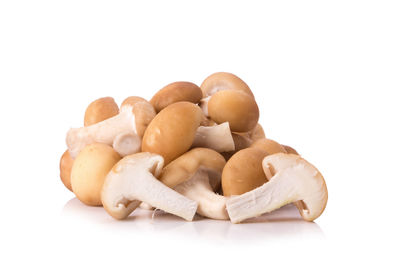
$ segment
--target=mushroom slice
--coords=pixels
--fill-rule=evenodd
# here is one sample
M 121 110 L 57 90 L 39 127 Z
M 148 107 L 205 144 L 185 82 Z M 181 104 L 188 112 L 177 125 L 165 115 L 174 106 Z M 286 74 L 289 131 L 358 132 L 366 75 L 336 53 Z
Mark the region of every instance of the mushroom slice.
M 229 124 L 230 123 L 226 122 L 219 125 L 211 126 L 201 126 L 197 129 L 194 141 L 193 142 L 192 147 L 203 147 L 212 149 L 218 152 L 226 152 L 235 150 L 235 146 L 231 131 L 230 130 Z
M 221 175 L 225 162 L 224 158 L 217 152 L 213 150 L 205 148 L 194 148 L 176 159 L 166 166 L 163 170 L 160 179 L 161 182 L 174 189 L 183 195 L 197 202 L 198 206 L 197 213 L 205 217 L 224 220 L 228 219 L 228 215 L 226 211 L 226 198 L 214 192 L 219 188 L 221 180 Z
M 125 157 L 116 164 L 106 177 L 102 191 L 101 199 L 104 207 L 111 216 L 117 219 L 124 219 L 139 206 L 142 201 L 147 203 L 152 206 L 183 218 L 189 221 L 193 219 L 197 209 L 197 203 L 185 197 L 158 181 L 156 177 L 160 174 L 164 161 L 162 157 L 153 153 L 142 152 Z
M 262 163 L 266 176 L 270 178 L 268 182 L 261 186 L 253 190 L 241 195 L 231 197 L 227 202 L 227 208 L 230 219 L 234 223 L 238 223 L 249 218 L 258 216 L 264 213 L 270 212 L 290 203 L 302 200 L 303 206 L 297 206 L 303 219 L 307 221 L 313 221 L 321 215 L 326 205 L 328 196 L 327 189 L 324 179 L 320 172 L 311 164 L 299 156 L 291 154 L 279 153 L 265 157 Z
M 151 104 L 144 100 L 131 103 L 127 103 L 121 106 L 120 113 L 113 117 L 89 126 L 78 128 L 73 128 L 68 131 L 66 140 L 71 157 L 74 159 L 85 146 L 94 143 L 101 143 L 109 145 L 112 145 L 116 136 L 122 133 L 127 133 L 127 132 L 141 136 L 144 131 L 142 127 L 147 126 L 148 117 L 155 117 L 155 112 Z

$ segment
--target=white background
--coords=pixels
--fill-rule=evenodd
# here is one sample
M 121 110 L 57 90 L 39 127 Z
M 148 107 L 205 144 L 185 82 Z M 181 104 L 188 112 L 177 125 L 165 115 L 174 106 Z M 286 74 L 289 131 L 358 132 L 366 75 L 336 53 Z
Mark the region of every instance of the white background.
M 399 218 L 400 162 L 399 92 L 400 86 L 400 10 L 398 1 L 199 1 L 144 1 L 140 4 L 129 1 L 13 1 L 0 1 L 1 176 L 0 181 L 1 219 L 0 226 L 0 266 L 146 266 L 151 265 L 222 266 L 271 266 L 295 264 L 299 266 L 366 266 L 399 266 L 400 222 Z M 159 89 L 172 81 L 185 80 L 200 84 L 205 77 L 216 71 L 228 71 L 236 74 L 246 81 L 254 92 L 261 111 L 260 121 L 268 137 L 293 146 L 308 160 L 317 166 L 325 177 L 329 192 L 328 205 L 323 215 L 313 223 L 303 223 L 290 207 L 262 218 L 256 223 L 236 225 L 224 222 L 197 219 L 191 223 L 157 212 L 153 218 L 150 212 L 137 211 L 130 220 L 119 222 L 112 219 L 100 208 L 90 208 L 83 205 L 60 183 L 58 161 L 65 148 L 65 135 L 68 128 L 82 126 L 85 107 L 94 99 L 105 96 L 113 96 L 119 104 L 126 96 L 139 95 L 149 99 Z

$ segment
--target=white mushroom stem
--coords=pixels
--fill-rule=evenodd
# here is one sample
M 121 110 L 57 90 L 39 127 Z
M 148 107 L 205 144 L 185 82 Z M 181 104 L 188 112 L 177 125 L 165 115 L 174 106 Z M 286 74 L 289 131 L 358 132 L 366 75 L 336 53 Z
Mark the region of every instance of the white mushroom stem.
M 106 178 L 102 192 L 102 202 L 104 207 L 112 217 L 122 219 L 128 216 L 134 210 L 129 206 L 132 201 L 136 201 L 145 202 L 152 206 L 183 218 L 189 221 L 193 219 L 197 209 L 197 203 L 183 196 L 172 189 L 166 186 L 155 177 L 159 175 L 163 166 L 163 158 L 158 155 L 145 152 L 131 155 L 124 158 L 114 166 Z
M 139 207 L 142 209 L 149 210 L 154 210 L 154 207 L 153 207 L 147 203 L 143 202 L 142 202 Z
M 203 147 L 212 149 L 218 152 L 226 152 L 235 150 L 235 146 L 234 142 L 228 122 L 226 122 L 221 124 L 213 126 L 202 126 L 198 127 L 192 147 Z
M 327 194 L 325 182 L 317 170 L 303 163 L 299 163 L 295 165 L 279 171 L 272 177 L 272 179 L 263 185 L 253 190 L 238 196 L 232 196 L 227 202 L 227 208 L 230 219 L 234 223 L 238 223 L 246 219 L 258 216 L 277 209 L 287 204 L 301 200 L 305 203 L 300 212 L 304 219 L 311 221 L 318 217 L 322 212 L 326 204 Z
M 141 141 L 140 137 L 136 134 L 132 132 L 126 132 L 128 133 L 123 133 L 119 134 L 114 138 L 113 145 L 114 150 L 119 153 L 122 157 L 139 152 L 141 149 Z
M 205 170 L 198 170 L 191 178 L 183 183 L 178 185 L 174 189 L 181 194 L 192 200 L 196 201 L 198 205 L 197 213 L 205 217 L 216 219 L 225 220 L 229 219 L 226 209 L 226 197 L 219 195 L 213 191 L 212 187 L 210 186 L 208 174 Z
M 208 111 L 208 103 L 211 98 L 211 96 L 208 96 L 200 100 L 200 106 L 204 114 L 204 115 L 208 117 L 209 116 Z

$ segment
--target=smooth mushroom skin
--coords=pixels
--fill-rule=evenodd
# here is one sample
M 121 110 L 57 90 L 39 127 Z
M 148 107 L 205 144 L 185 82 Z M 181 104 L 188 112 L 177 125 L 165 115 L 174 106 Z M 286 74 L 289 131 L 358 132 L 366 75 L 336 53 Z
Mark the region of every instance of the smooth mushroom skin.
M 268 154 L 267 152 L 256 148 L 246 148 L 234 154 L 227 162 L 223 170 L 222 175 L 222 188 L 224 196 L 240 195 L 247 192 L 252 190 L 260 186 L 268 181 L 264 172 L 262 168 L 262 161 Z
M 141 148 L 141 140 L 140 138 L 137 134 L 129 132 L 125 132 L 125 133 L 118 134 L 114 139 L 113 143 L 113 147 L 115 151 L 119 153 L 121 157 L 122 157 L 139 152 L 140 152 Z
M 235 150 L 235 146 L 231 131 L 230 130 L 229 124 L 230 123 L 226 122 L 219 125 L 211 126 L 199 126 L 196 132 L 195 138 L 193 142 L 192 147 L 203 147 L 212 149 L 218 152 L 224 152 L 231 151 Z
M 155 116 L 156 112 L 154 108 L 151 104 L 150 102 L 143 98 L 135 96 L 132 96 L 127 98 L 122 102 L 121 107 L 122 108 L 129 105 L 133 107 L 133 112 L 135 116 L 135 122 L 136 132 L 139 137 L 142 138 L 146 129 Z
M 289 146 L 281 144 L 283 145 L 281 146 L 285 149 L 288 154 L 292 154 L 299 155 L 299 153 L 293 148 Z
M 63 154 L 60 160 L 60 176 L 61 180 L 65 186 L 68 190 L 72 191 L 71 182 L 71 171 L 73 164 L 74 160 L 71 158 L 69 153 L 67 149 Z
M 96 100 L 90 103 L 88 107 L 86 109 L 84 117 L 84 126 L 87 126 L 92 125 L 112 117 L 117 115 L 119 112 L 119 108 L 118 106 L 112 97 L 104 97 Z
M 292 202 L 302 201 L 305 206 L 297 206 L 303 219 L 307 221 L 313 221 L 321 215 L 325 208 L 327 203 L 328 195 L 326 184 L 324 179 L 320 172 L 311 164 L 299 156 L 291 154 L 279 153 L 273 155 L 267 156 L 262 163 L 265 173 L 269 178 L 269 182 L 251 191 L 239 196 L 231 197 L 227 202 L 227 208 L 230 219 L 234 223 L 238 223 L 246 219 L 258 216 L 264 213 L 272 211 Z
M 205 148 L 194 148 L 176 159 L 170 163 L 163 169 L 159 180 L 168 186 L 175 189 L 176 191 L 198 203 L 198 208 L 197 213 L 208 218 L 226 220 L 228 217 L 225 206 L 226 198 L 214 192 L 219 188 L 221 180 L 221 174 L 226 162 L 222 156 L 217 152 L 211 149 Z
M 225 72 L 217 72 L 207 77 L 203 82 L 200 87 L 203 93 L 203 97 L 210 96 L 219 91 L 226 90 L 238 90 L 243 92 L 253 97 L 254 97 L 252 92 L 247 84 L 241 79 L 237 76 L 231 73 Z
M 229 122 L 232 132 L 247 132 L 253 129 L 257 124 L 259 116 L 259 110 L 255 99 L 251 96 L 241 91 L 235 90 L 223 90 L 212 95 L 208 102 L 207 111 L 210 118 L 218 124 L 225 122 Z
M 72 190 L 80 201 L 91 206 L 98 206 L 102 205 L 101 198 L 101 192 L 105 178 L 111 169 L 121 158 L 117 152 L 108 145 L 98 143 L 94 143 L 87 146 L 81 151 L 75 160 L 71 172 L 71 180 Z
M 261 125 L 258 122 L 257 125 L 249 132 L 248 133 L 248 137 L 254 142 L 260 139 L 264 139 L 265 138 L 265 134 L 263 129 Z
M 146 129 L 142 142 L 142 151 L 149 152 L 161 155 L 164 159 L 165 164 L 167 164 L 187 151 L 188 151 L 193 143 L 197 129 L 199 126 L 202 119 L 202 110 L 196 105 L 189 102 L 178 102 L 168 106 L 158 113 Z
M 270 139 L 264 138 L 265 139 L 260 139 L 252 143 L 251 147 L 253 148 L 257 148 L 267 152 L 269 155 L 277 153 L 287 153 L 287 152 L 283 146 L 277 142 L 275 141 Z
M 201 100 L 202 96 L 202 92 L 199 86 L 195 84 L 190 82 L 181 81 L 179 82 L 174 82 L 167 85 L 158 91 L 153 97 L 150 101 L 157 113 L 169 105 L 178 102 L 185 101 L 190 102 L 196 104 Z
M 121 106 L 120 113 L 113 117 L 89 126 L 78 128 L 73 128 L 68 131 L 66 140 L 70 155 L 74 159 L 80 151 L 87 145 L 94 143 L 101 143 L 109 145 L 112 145 L 116 136 L 120 134 L 129 132 L 133 134 L 137 134 L 140 138 L 144 130 L 155 114 L 155 112 L 151 104 L 145 100 L 129 103 L 129 102 Z
M 176 192 L 159 181 L 155 178 L 159 176 L 163 166 L 163 158 L 159 155 L 146 152 L 142 152 L 131 155 L 125 157 L 116 164 L 108 174 L 105 181 L 102 189 L 101 198 L 105 210 L 113 217 L 117 219 L 123 219 L 129 216 L 130 213 L 137 208 L 142 201 L 152 206 L 183 218 L 188 221 L 192 220 L 197 209 L 197 203 L 187 198 Z
M 234 146 L 235 148 L 233 151 L 225 152 L 220 153 L 224 156 L 225 160 L 229 160 L 234 154 L 243 149 L 250 147 L 251 143 L 252 145 L 252 141 L 247 135 L 243 135 L 236 133 L 232 133 L 232 137 L 234 142 Z

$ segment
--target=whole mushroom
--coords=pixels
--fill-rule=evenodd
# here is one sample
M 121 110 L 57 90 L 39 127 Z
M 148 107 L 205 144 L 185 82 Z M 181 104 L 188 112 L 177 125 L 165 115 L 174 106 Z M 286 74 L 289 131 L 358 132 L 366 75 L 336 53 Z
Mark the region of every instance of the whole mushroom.
M 86 109 L 84 117 L 84 126 L 89 126 L 115 116 L 119 113 L 119 108 L 118 106 L 112 97 L 104 97 L 96 100 L 90 103 L 88 107 Z

